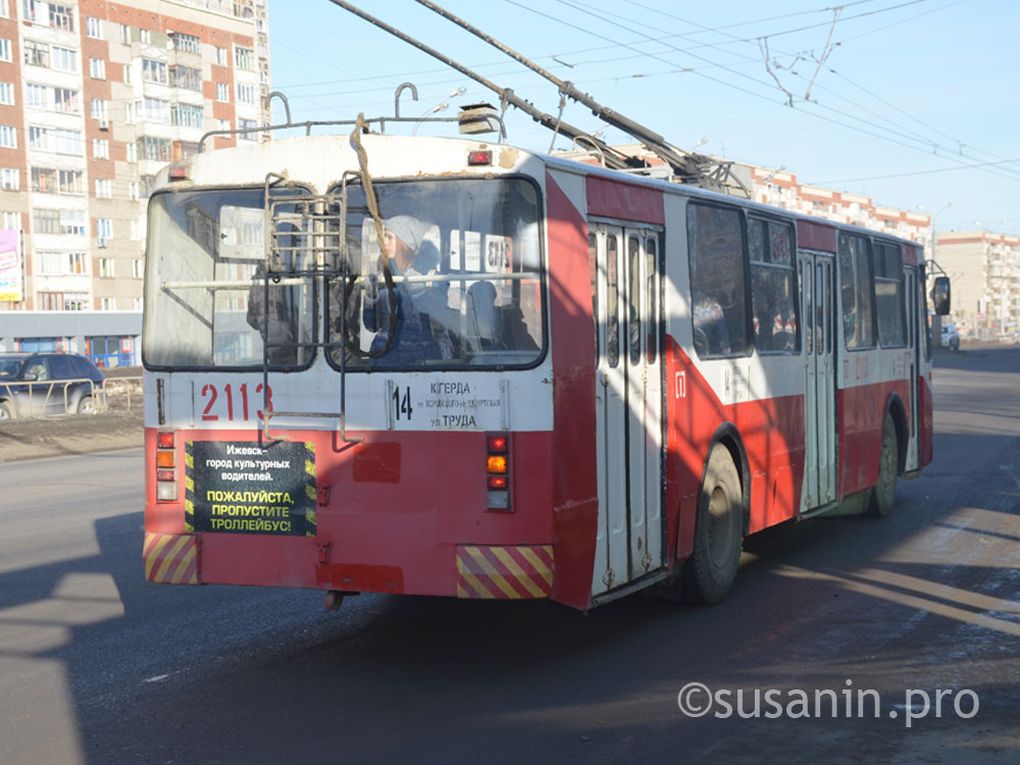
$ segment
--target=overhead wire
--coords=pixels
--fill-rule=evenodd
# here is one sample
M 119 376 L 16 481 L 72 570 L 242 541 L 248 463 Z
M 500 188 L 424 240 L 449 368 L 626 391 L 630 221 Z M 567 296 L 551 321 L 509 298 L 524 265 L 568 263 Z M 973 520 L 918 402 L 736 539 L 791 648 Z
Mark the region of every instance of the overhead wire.
M 800 110 L 812 117 L 860 132 L 866 135 L 917 151 L 928 152 L 931 147 L 929 142 L 901 132 L 899 136 L 902 140 L 885 135 L 877 134 L 861 127 L 806 110 Z M 600 39 L 611 40 L 603 35 L 560 18 L 537 10 L 516 0 L 505 0 L 506 2 Z M 634 34 L 650 39 L 648 35 L 643 32 L 612 21 L 594 12 L 588 7 L 582 7 L 570 0 L 557 0 L 560 4 L 583 12 L 588 16 L 619 26 Z M 888 131 L 887 127 L 861 118 L 857 115 L 847 113 L 833 107 L 808 101 L 804 102 L 846 118 L 857 121 L 874 129 Z M 692 70 L 691 73 L 745 93 L 775 103 L 779 102 L 761 94 L 750 91 L 733 83 Z M 675 66 L 675 62 L 663 58 L 659 54 L 637 49 L 630 43 L 612 41 L 619 46 L 635 50 L 644 56 Z M 723 70 L 759 85 L 764 85 L 770 92 L 774 87 L 768 83 L 720 65 Z M 898 5 L 861 14 L 851 18 L 875 15 L 884 11 L 916 4 L 927 0 L 912 0 Z M 711 59 L 677 48 L 659 40 L 660 43 L 700 60 L 715 64 Z M 988 168 L 987 173 L 1016 180 L 1020 179 L 1011 173 L 1007 174 Z M 955 157 L 943 157 L 949 161 L 960 163 Z M 800 28 L 807 29 L 820 25 Z M 915 144 L 923 142 L 923 147 Z

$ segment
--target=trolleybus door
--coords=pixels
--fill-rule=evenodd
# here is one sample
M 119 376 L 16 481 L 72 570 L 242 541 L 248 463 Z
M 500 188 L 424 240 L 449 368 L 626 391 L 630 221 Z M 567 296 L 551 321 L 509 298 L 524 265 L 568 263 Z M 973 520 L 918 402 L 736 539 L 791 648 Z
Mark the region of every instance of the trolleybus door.
M 905 463 L 905 470 L 910 471 L 919 469 L 919 395 L 921 354 L 923 342 L 919 335 L 919 313 L 918 304 L 917 273 L 915 267 L 907 266 L 904 270 L 904 281 L 908 318 L 909 369 L 910 389 L 909 415 L 910 419 L 908 444 Z
M 827 254 L 801 251 L 799 272 L 802 303 L 803 350 L 805 359 L 805 468 L 804 491 L 801 504 L 802 512 L 837 500 L 837 453 L 835 333 L 834 258 Z
M 592 223 L 592 245 L 597 275 L 595 284 L 597 361 L 596 380 L 599 519 L 593 593 L 601 593 L 644 575 L 661 565 L 661 456 L 662 446 L 660 330 L 661 306 L 659 268 L 660 244 L 657 232 Z

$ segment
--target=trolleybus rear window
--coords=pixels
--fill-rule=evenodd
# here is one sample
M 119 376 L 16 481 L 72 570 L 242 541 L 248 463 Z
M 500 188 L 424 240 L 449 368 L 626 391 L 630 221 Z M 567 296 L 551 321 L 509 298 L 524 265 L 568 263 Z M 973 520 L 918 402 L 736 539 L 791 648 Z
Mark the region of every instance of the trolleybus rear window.
M 543 271 L 537 188 L 529 181 L 517 178 L 387 182 L 374 183 L 385 232 L 384 241 L 393 282 L 392 294 L 385 281 L 376 227 L 360 185 L 347 187 L 345 276 L 330 281 L 328 308 L 329 341 L 336 344 L 329 358 L 334 367 L 343 359 L 348 370 L 401 369 L 522 368 L 539 363 L 544 347 Z
M 143 355 L 147 366 L 183 369 L 262 367 L 265 355 L 271 369 L 287 369 L 304 366 L 312 361 L 316 311 L 314 291 L 310 279 L 286 278 L 286 273 L 307 269 L 306 248 L 300 233 L 277 230 L 275 239 L 280 257 L 271 267 L 276 276 L 268 280 L 261 278 L 267 268 L 264 193 L 262 187 L 251 189 L 184 191 L 155 194 L 150 201 L 146 277 L 146 314 L 143 335 Z M 274 190 L 274 202 L 298 194 L 296 189 Z

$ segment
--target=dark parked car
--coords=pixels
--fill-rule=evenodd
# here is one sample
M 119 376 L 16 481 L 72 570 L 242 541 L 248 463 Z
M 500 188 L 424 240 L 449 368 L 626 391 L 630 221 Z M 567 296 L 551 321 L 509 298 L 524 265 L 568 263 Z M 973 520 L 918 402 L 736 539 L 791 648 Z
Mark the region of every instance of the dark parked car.
M 96 410 L 96 400 L 101 395 L 104 376 L 87 357 L 72 353 L 39 352 L 35 353 L 0 353 L 0 420 L 70 413 L 93 414 Z

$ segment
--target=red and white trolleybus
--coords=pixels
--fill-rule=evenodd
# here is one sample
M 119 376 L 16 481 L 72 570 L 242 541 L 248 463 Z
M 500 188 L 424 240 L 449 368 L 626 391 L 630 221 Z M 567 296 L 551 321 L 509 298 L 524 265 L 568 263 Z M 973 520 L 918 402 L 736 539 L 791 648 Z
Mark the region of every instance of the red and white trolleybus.
M 737 570 L 743 538 L 770 526 L 832 509 L 854 496 L 882 515 L 893 506 L 897 476 L 913 474 L 932 460 L 932 393 L 925 262 L 919 245 L 887 235 L 801 216 L 721 194 L 477 140 L 365 134 L 356 148 L 346 136 L 302 136 L 201 153 L 165 171 L 149 205 L 144 334 L 146 474 L 144 566 L 148 581 L 180 584 L 237 584 L 317 588 L 331 593 L 382 592 L 473 598 L 545 598 L 584 609 L 648 585 L 679 586 L 694 600 L 717 602 L 727 593 Z

